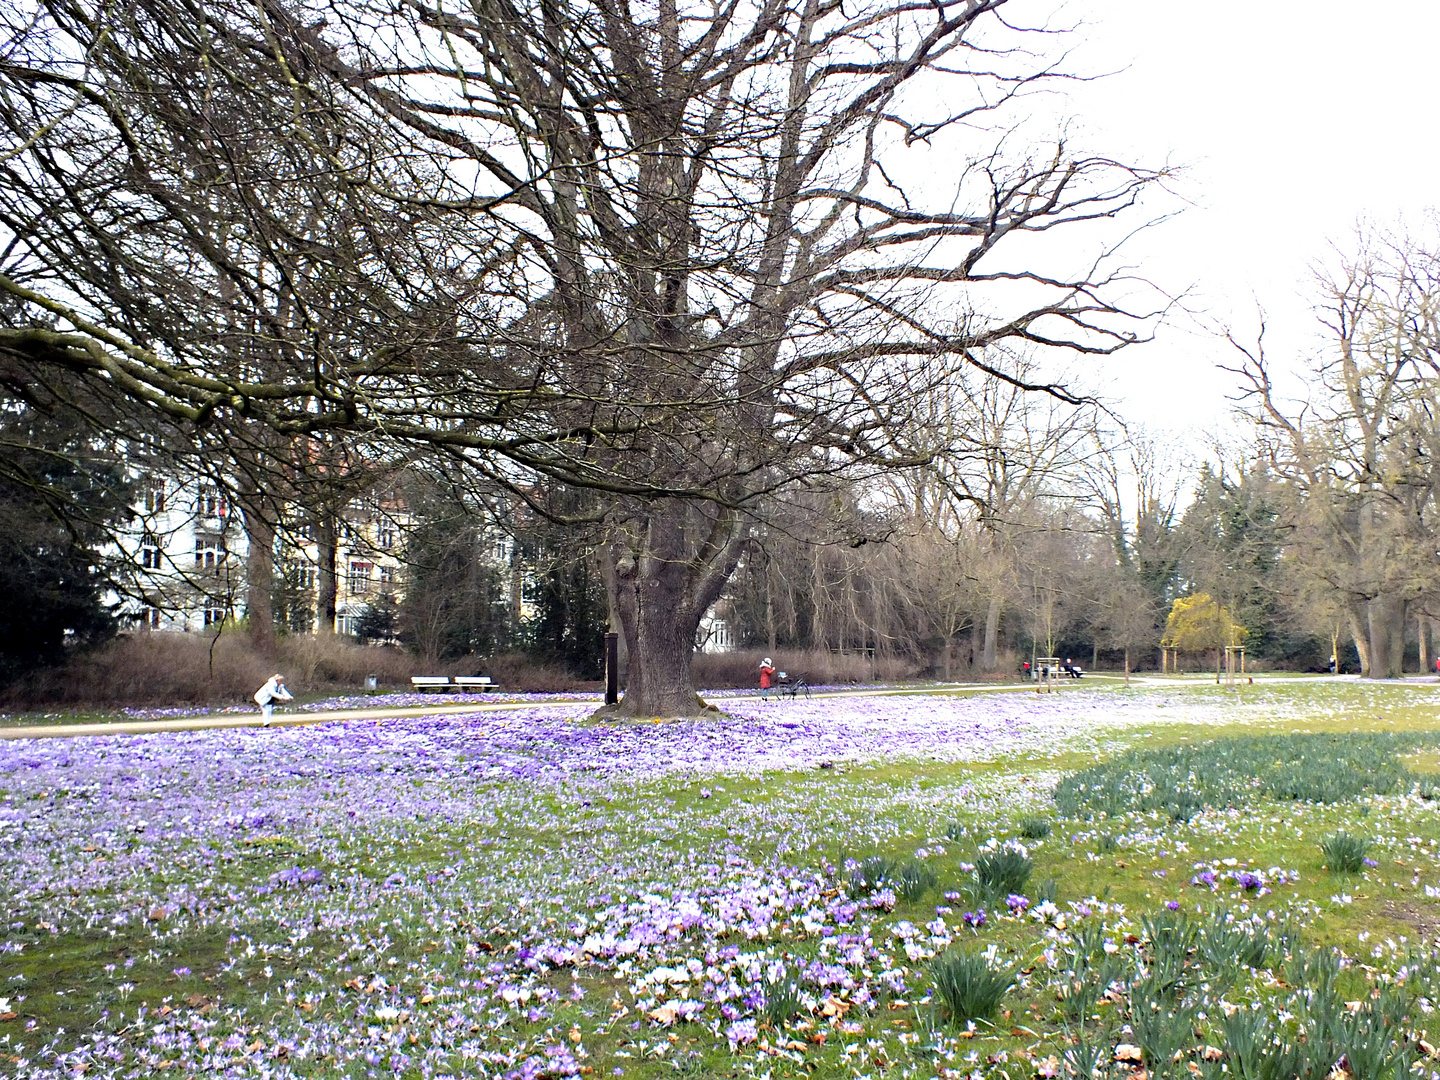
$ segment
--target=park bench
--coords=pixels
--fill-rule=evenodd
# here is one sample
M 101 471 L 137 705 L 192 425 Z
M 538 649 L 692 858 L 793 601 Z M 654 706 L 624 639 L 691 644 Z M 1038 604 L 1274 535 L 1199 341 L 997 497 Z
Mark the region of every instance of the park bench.
M 453 682 L 455 686 L 471 690 L 488 691 L 500 689 L 490 676 L 453 676 Z
M 414 688 L 421 691 L 444 690 L 452 688 L 450 676 L 413 676 L 410 680 Z

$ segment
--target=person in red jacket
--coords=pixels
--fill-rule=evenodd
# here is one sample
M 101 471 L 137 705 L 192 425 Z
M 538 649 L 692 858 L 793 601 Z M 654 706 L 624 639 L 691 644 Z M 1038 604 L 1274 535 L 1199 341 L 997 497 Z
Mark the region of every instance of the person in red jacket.
M 760 688 L 762 699 L 768 699 L 768 691 L 771 687 L 775 669 L 771 658 L 767 657 L 760 662 Z

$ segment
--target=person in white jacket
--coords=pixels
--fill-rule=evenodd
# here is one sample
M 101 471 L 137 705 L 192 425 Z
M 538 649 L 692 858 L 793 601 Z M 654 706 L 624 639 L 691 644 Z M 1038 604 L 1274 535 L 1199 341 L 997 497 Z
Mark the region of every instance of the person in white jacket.
M 266 725 L 272 720 L 274 704 L 277 700 L 282 702 L 292 700 L 292 696 L 286 688 L 283 675 L 275 674 L 254 694 L 254 699 L 261 709 Z

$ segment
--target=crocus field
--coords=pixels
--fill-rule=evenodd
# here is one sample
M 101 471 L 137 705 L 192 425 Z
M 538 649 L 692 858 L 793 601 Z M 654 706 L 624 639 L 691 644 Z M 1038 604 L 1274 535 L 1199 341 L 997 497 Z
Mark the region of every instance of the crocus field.
M 728 698 L 716 719 L 642 724 L 592 723 L 592 702 L 530 701 L 493 713 L 137 735 L 0 740 L 0 1074 L 28 1077 L 701 1077 L 1335 1076 L 1439 1076 L 1440 803 L 1440 685 L 1295 681 L 1222 690 L 1199 682 L 954 695 L 818 696 L 806 702 Z M 1320 772 L 1376 771 L 1335 795 L 1307 795 L 1305 744 L 1234 741 L 1285 733 L 1317 739 Z M 1183 746 L 1180 800 L 1122 810 L 1115 794 L 1170 783 L 1142 763 Z M 1224 796 L 1206 799 L 1210 762 L 1229 763 Z M 979 1003 L 975 972 L 995 983 L 997 1004 Z M 1331 752 L 1375 733 L 1364 758 Z M 1234 779 L 1241 760 L 1270 779 Z M 1067 782 L 1066 817 L 1051 793 Z M 1343 847 L 1360 868 L 1339 870 Z

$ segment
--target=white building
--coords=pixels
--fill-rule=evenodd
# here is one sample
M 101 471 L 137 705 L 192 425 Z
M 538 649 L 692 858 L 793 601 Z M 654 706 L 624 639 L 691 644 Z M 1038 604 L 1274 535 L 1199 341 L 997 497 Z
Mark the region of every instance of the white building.
M 131 627 L 175 631 L 200 631 L 246 614 L 248 596 L 246 576 L 248 541 L 242 514 L 213 482 L 156 475 L 141 482 L 134 525 L 117 539 L 131 569 L 123 594 L 109 597 Z M 397 603 L 403 598 L 403 550 L 411 519 L 402 500 L 393 493 L 375 493 L 351 500 L 335 522 L 336 633 L 353 634 L 367 606 L 386 598 Z M 320 562 L 314 527 L 298 513 L 277 535 L 273 557 L 278 592 L 294 631 L 318 629 Z M 516 616 L 522 620 L 535 616 L 536 577 L 516 563 L 514 541 L 496 528 L 485 550 L 493 565 L 509 570 L 505 576 Z M 303 613 L 300 625 L 293 617 Z

